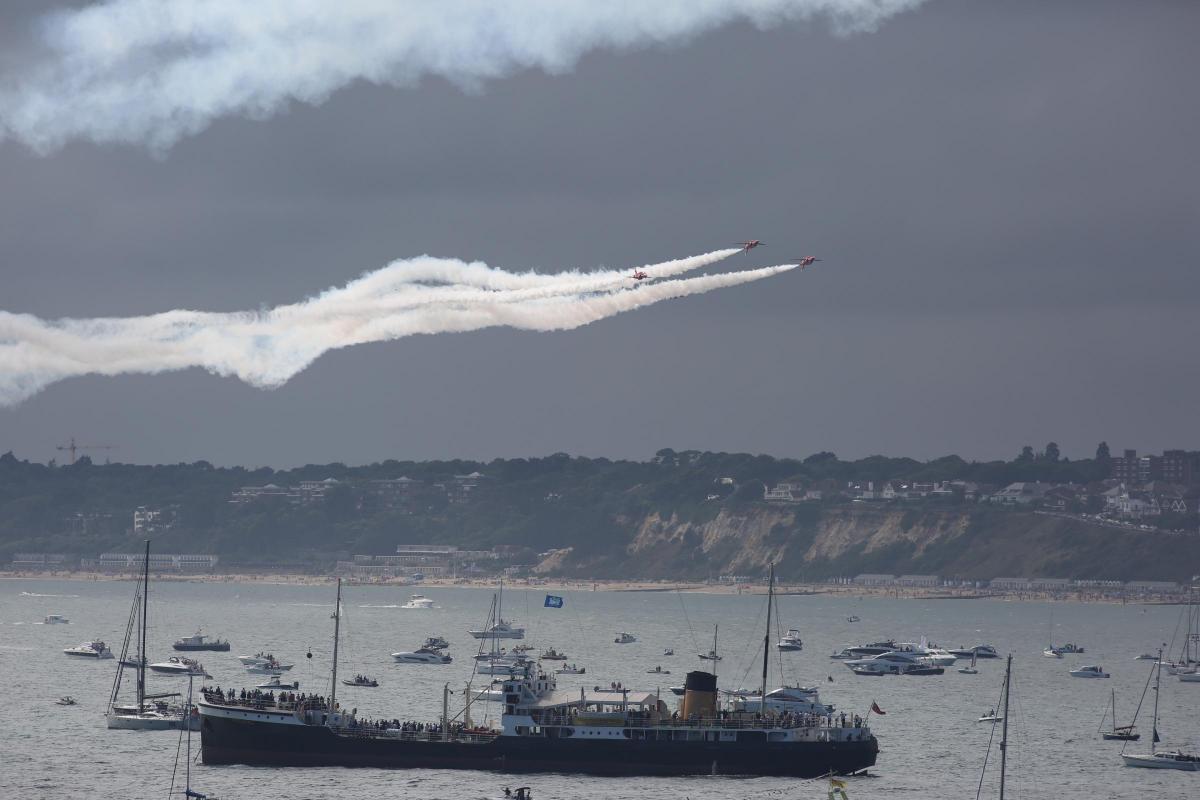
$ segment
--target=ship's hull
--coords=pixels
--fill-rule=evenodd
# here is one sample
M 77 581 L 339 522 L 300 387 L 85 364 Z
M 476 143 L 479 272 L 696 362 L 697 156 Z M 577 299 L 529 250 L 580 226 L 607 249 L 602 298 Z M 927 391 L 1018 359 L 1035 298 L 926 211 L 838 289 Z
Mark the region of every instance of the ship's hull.
M 208 765 L 233 764 L 285 766 L 320 766 L 497 770 L 507 772 L 560 772 L 608 775 L 687 775 L 708 774 L 782 776 L 813 778 L 830 773 L 848 774 L 874 766 L 879 745 L 869 736 L 857 741 L 778 743 L 761 741 L 739 742 L 602 741 L 503 736 L 485 743 L 449 742 L 340 735 L 325 727 L 202 715 L 201 732 L 203 760 Z

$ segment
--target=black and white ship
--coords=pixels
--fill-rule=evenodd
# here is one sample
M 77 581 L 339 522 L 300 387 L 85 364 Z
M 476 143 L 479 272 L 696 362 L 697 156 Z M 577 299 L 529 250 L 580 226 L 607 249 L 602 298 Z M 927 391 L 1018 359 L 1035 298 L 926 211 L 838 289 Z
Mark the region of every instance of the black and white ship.
M 521 673 L 502 680 L 503 709 L 499 729 L 473 726 L 468 705 L 459 717 L 451 717 L 446 693 L 440 724 L 416 726 L 367 721 L 339 706 L 335 697 L 315 698 L 285 693 L 242 700 L 242 694 L 208 692 L 199 704 L 203 758 L 206 764 L 486 769 L 514 772 L 547 771 L 615 775 L 680 775 L 705 774 L 809 777 L 862 771 L 875 764 L 879 745 L 864 719 L 829 714 L 755 712 L 718 709 L 716 675 L 701 670 L 688 673 L 680 706 L 673 710 L 659 693 L 616 687 L 573 690 L 558 689 L 554 675 L 531 663 Z M 769 635 L 764 638 L 764 660 L 772 647 Z M 333 667 L 336 675 L 336 634 Z

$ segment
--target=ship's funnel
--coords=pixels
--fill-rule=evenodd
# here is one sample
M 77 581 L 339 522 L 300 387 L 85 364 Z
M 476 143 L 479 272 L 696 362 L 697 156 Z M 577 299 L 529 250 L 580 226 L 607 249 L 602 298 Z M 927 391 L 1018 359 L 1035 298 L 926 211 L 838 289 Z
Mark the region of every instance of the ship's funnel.
M 717 691 L 716 675 L 702 671 L 694 671 L 687 674 L 685 684 L 685 690 L 682 708 L 682 715 L 686 720 L 695 716 L 701 718 L 710 718 L 715 716 Z

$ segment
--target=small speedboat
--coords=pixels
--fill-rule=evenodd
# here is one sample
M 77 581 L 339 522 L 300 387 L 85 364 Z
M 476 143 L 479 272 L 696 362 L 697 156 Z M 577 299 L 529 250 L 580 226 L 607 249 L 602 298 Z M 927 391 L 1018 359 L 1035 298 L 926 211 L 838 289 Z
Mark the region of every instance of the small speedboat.
M 1081 678 L 1109 678 L 1110 676 L 1107 672 L 1103 671 L 1102 667 L 1095 665 L 1088 665 L 1069 671 L 1070 676 Z
M 524 653 L 529 652 L 535 649 L 533 645 L 526 643 L 522 643 L 513 647 L 513 652 L 520 653 Z M 445 647 L 449 645 L 443 644 L 442 646 Z
M 674 695 L 679 696 L 683 696 L 686 690 L 684 686 L 673 686 L 668 688 Z
M 1144 653 L 1138 655 L 1134 657 L 1134 660 L 1155 660 L 1159 657 L 1155 654 L 1151 653 Z
M 270 656 L 265 659 L 253 664 L 247 664 L 246 669 L 247 673 L 275 675 L 292 669 L 294 664 L 285 664 L 279 661 L 274 656 Z
M 253 656 L 239 656 L 238 659 L 243 665 L 248 666 L 260 665 L 275 660 L 274 654 L 265 652 L 260 652 Z
M 1052 648 L 1047 648 L 1042 651 L 1042 656 L 1050 658 L 1057 658 L 1061 659 L 1063 654 L 1062 652 L 1056 648 L 1050 647 Z
M 861 618 L 856 615 L 851 615 L 847 617 L 847 622 L 853 623 L 860 622 Z
M 633 643 L 637 641 L 637 637 L 631 633 L 625 632 L 619 632 L 614 640 L 614 643 L 623 644 Z
M 294 681 L 290 684 L 281 682 L 278 676 L 273 676 L 269 681 L 257 685 L 256 688 L 262 690 L 283 690 L 285 691 L 298 690 L 299 686 L 298 681 Z
M 432 609 L 434 604 L 433 600 L 422 595 L 415 594 L 410 597 L 409 601 L 401 606 L 402 609 Z
M 714 651 L 711 650 L 706 653 L 698 654 L 698 657 L 703 660 L 719 661 L 723 658 Z
M 57 705 L 66 706 L 70 706 L 77 705 L 77 701 L 73 697 L 68 695 L 69 696 L 64 696 L 55 701 Z
M 565 661 L 568 657 L 563 653 L 557 652 L 554 648 L 550 648 L 542 653 L 540 657 L 543 660 L 558 660 Z
M 57 614 L 46 615 L 43 621 L 43 624 L 69 624 L 70 620 L 65 616 Z
M 662 674 L 667 675 L 671 674 L 669 670 L 663 670 L 661 666 L 657 666 L 653 669 L 649 670 L 648 669 L 646 674 Z
M 85 642 L 76 646 L 67 648 L 62 651 L 68 656 L 99 659 L 111 659 L 115 657 L 104 641 L 96 640 L 97 641 Z
M 1002 715 L 998 716 L 994 711 L 989 711 L 988 713 L 979 717 L 977 722 L 988 722 L 995 723 L 1002 722 L 1004 718 Z
M 378 688 L 378 681 L 363 675 L 358 675 L 353 679 L 342 680 L 342 683 L 347 686 L 370 688 Z
M 663 651 L 663 656 L 666 657 L 674 656 L 674 651 L 672 648 L 668 648 Z
M 584 667 L 580 667 L 574 664 L 569 665 L 565 665 L 555 670 L 555 674 L 574 674 L 579 675 L 586 674 L 586 670 Z
M 149 664 L 148 668 L 152 671 L 160 674 L 200 676 L 207 678 L 211 677 L 200 662 L 184 657 L 171 656 L 167 661 Z

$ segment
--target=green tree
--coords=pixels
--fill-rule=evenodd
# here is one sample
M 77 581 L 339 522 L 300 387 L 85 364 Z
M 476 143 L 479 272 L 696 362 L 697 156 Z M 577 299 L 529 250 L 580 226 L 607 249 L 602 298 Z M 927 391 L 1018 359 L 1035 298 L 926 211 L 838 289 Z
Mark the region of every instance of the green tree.
M 1035 454 L 1033 448 L 1027 444 L 1022 449 L 1020 454 L 1015 461 L 1025 463 L 1035 461 Z
M 1056 464 L 1060 459 L 1060 453 L 1059 446 L 1053 441 L 1047 444 L 1045 448 L 1044 455 L 1045 460 Z

